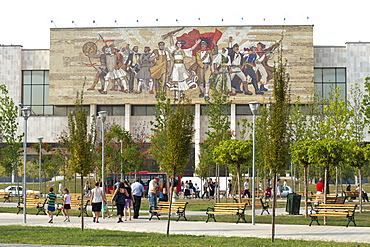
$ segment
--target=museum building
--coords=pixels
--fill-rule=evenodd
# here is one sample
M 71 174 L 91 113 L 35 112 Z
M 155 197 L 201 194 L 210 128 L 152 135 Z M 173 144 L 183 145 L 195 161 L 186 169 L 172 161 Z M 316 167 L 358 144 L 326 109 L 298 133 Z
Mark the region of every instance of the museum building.
M 118 123 L 134 135 L 149 136 L 151 127 L 150 122 L 154 120 L 156 99 L 155 91 L 158 87 L 165 88 L 169 97 L 176 99 L 183 94 L 190 98 L 194 107 L 195 120 L 194 149 L 194 163 L 198 164 L 199 145 L 206 137 L 207 125 L 207 117 L 204 110 L 206 103 L 204 98 L 212 95 L 210 82 L 218 84 L 214 71 L 226 66 L 229 71 L 223 72 L 230 80 L 229 89 L 232 102 L 229 112 L 231 128 L 239 137 L 240 128 L 237 122 L 245 118 L 252 120 L 252 115 L 248 104 L 253 101 L 268 102 L 272 96 L 272 80 L 269 71 L 278 56 L 279 47 L 283 48 L 283 56 L 287 61 L 287 71 L 290 76 L 292 102 L 299 96 L 302 104 L 310 103 L 315 90 L 324 97 L 335 87 L 341 87 L 345 98 L 350 99 L 350 87 L 356 84 L 364 91 L 364 79 L 370 75 L 370 42 L 348 42 L 342 46 L 313 46 L 313 26 L 303 26 L 253 26 L 187 27 L 175 28 L 171 27 L 99 28 L 54 28 L 50 30 L 50 49 L 31 50 L 23 49 L 21 45 L 0 45 L 0 83 L 5 84 L 15 103 L 31 107 L 32 114 L 28 121 L 28 143 L 36 143 L 41 135 L 46 143 L 56 143 L 61 131 L 66 129 L 68 114 L 74 107 L 77 90 L 84 90 L 84 104 L 90 116 L 95 115 L 100 111 L 108 111 L 107 123 Z M 249 68 L 238 68 L 237 59 L 239 52 L 245 60 L 245 64 L 251 62 L 252 72 L 246 72 Z M 19 135 L 23 132 L 23 119 L 20 113 L 19 122 Z M 222 60 L 227 56 L 229 61 Z M 366 141 L 370 140 L 367 134 Z

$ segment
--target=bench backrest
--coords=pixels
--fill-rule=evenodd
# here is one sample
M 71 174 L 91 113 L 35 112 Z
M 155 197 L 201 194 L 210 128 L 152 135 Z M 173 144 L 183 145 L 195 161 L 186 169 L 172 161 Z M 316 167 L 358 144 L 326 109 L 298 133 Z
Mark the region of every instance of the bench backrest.
M 253 198 L 242 198 L 241 201 L 242 203 L 246 203 L 247 204 L 246 207 L 252 207 Z M 255 198 L 255 206 L 258 207 L 263 207 L 263 203 L 262 198 Z M 239 198 L 235 198 L 233 199 L 237 202 L 239 202 Z
M 6 197 L 9 196 L 11 192 L 0 192 L 0 196 L 4 197 L 2 196 Z
M 27 193 L 26 196 L 26 200 L 27 198 L 31 198 L 38 199 L 39 198 L 39 194 L 35 193 Z
M 317 208 L 318 211 L 329 211 L 344 212 L 349 211 L 354 212 L 357 206 L 357 204 L 319 204 Z
M 264 191 L 257 190 L 256 192 L 255 190 L 255 196 L 258 197 L 264 197 L 265 194 Z
M 189 202 L 172 202 L 171 207 L 174 208 L 185 208 L 188 203 Z M 162 201 L 158 202 L 158 206 L 161 207 L 169 207 L 170 203 L 171 202 L 167 202 Z
M 359 197 L 359 191 L 345 191 L 347 197 Z
M 215 203 L 214 207 L 214 211 L 223 211 L 234 210 L 240 212 L 244 212 L 245 209 L 247 204 L 247 203 L 242 202 L 244 203 Z

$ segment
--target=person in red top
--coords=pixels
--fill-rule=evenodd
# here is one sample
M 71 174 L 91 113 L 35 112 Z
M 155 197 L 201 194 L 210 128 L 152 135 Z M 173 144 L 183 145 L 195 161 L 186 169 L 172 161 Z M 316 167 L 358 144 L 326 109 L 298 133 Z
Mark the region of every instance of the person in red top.
M 319 181 L 316 185 L 316 193 L 319 194 L 323 194 L 324 189 L 324 185 L 322 181 L 322 178 L 319 178 Z

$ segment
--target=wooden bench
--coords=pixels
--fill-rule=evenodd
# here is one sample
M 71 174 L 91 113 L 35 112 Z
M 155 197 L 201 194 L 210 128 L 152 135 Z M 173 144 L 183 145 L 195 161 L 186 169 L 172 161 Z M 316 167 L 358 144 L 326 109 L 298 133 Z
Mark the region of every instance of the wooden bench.
M 160 219 L 159 217 L 161 213 L 166 214 L 168 215 L 169 211 L 172 213 L 176 213 L 178 217 L 176 221 L 178 221 L 182 216 L 187 222 L 186 214 L 185 216 L 186 208 L 188 202 L 172 202 L 170 210 L 170 202 L 159 201 L 161 202 L 158 202 L 158 206 L 156 210 L 149 210 L 151 217 L 148 219 L 151 220 L 153 216 L 156 216 L 159 221 Z
M 242 220 L 246 223 L 245 215 L 245 211 L 247 204 L 247 203 L 242 202 L 244 203 L 215 203 L 214 207 L 209 207 L 208 206 L 206 214 L 208 215 L 206 222 L 207 224 L 210 218 L 211 219 L 212 218 L 216 223 L 215 215 L 237 215 L 238 219 L 236 223 L 239 223 L 240 220 Z
M 352 201 L 352 200 L 357 198 L 358 196 L 359 198 L 359 191 L 345 191 L 346 196 L 348 199 L 348 201 Z
M 262 208 L 261 216 L 264 212 L 268 212 L 266 213 L 270 214 L 268 210 L 269 206 L 267 202 L 263 202 L 263 198 L 255 198 L 255 207 L 258 208 Z M 242 203 L 247 203 L 246 207 L 252 207 L 253 198 L 242 198 Z M 234 201 L 238 203 L 239 202 L 239 198 L 234 198 Z
M 6 201 L 10 202 L 10 198 L 12 198 L 10 196 L 11 192 L 0 192 L 0 198 L 3 198 L 5 203 Z
M 34 199 L 39 199 L 39 194 L 35 193 L 27 193 L 26 196 L 26 200 L 27 198 Z M 23 196 L 21 198 L 23 201 Z
M 45 199 L 44 199 L 26 198 L 26 208 L 33 208 L 37 209 L 37 211 L 36 215 L 37 215 L 41 212 L 42 212 L 46 215 L 45 209 L 45 205 L 47 201 L 46 197 Z M 20 211 L 24 210 L 24 206 L 23 201 L 19 202 L 18 203 L 17 207 L 18 209 L 17 215 Z
M 351 221 L 354 225 L 355 227 L 356 225 L 354 217 L 355 215 L 355 210 L 357 206 L 357 205 L 336 204 L 320 204 L 315 210 L 315 211 L 310 214 L 311 220 L 311 221 L 309 225 L 310 227 L 315 220 L 320 226 L 318 219 L 318 217 L 346 217 L 348 221 L 346 226 L 347 228 Z
M 265 196 L 265 192 L 260 190 L 256 190 L 255 193 L 255 197 L 261 197 L 261 198 Z
M 89 216 L 87 210 L 88 203 L 91 201 L 89 199 L 85 199 L 84 201 L 84 205 L 82 205 L 81 200 L 82 199 L 75 197 L 71 197 L 71 201 L 70 208 L 71 206 L 70 210 L 79 210 L 79 214 L 78 217 L 80 217 L 83 209 L 85 214 L 87 217 Z M 57 212 L 56 216 L 58 216 L 61 212 L 63 208 L 63 204 L 58 203 L 57 208 L 56 206 Z

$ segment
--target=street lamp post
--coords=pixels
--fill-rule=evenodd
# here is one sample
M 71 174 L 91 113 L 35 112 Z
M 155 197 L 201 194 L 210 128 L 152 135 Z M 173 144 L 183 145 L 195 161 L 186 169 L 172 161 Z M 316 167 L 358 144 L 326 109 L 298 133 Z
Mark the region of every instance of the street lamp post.
M 105 172 L 104 174 L 105 166 L 105 160 L 104 137 L 104 125 L 106 118 L 108 114 L 108 112 L 106 111 L 100 111 L 98 112 L 99 118 L 102 122 L 102 128 L 101 132 L 102 136 L 102 189 L 104 194 L 105 192 L 105 186 L 104 182 Z M 102 218 L 104 219 L 105 217 L 105 213 L 103 212 Z
M 39 142 L 39 185 L 40 197 L 42 197 L 42 143 L 43 137 L 39 137 L 37 138 Z
M 26 223 L 26 190 L 27 192 L 26 183 L 26 173 L 27 153 L 27 121 L 31 113 L 31 107 L 27 106 L 29 107 L 23 107 L 21 110 L 22 115 L 24 119 L 24 129 L 23 148 L 24 154 L 23 173 L 23 187 L 22 191 L 23 195 L 23 201 L 24 205 L 23 212 L 23 222 Z
M 253 151 L 252 170 L 252 225 L 255 225 L 255 175 L 255 160 L 256 152 L 255 148 L 256 144 L 255 137 L 255 128 L 256 116 L 258 111 L 259 105 L 260 107 L 260 102 L 251 102 L 250 101 L 249 106 L 253 115 L 253 139 Z

